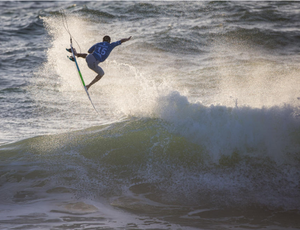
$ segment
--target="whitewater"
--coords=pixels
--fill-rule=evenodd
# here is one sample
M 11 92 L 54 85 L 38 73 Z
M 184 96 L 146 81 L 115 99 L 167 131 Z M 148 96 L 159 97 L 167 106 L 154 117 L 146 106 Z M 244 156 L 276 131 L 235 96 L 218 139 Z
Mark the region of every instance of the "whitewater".
M 300 4 L 295 2 L 116 2 L 0 2 L 0 69 L 0 229 L 233 229 L 300 229 L 300 173 L 299 48 L 299 16 Z M 105 76 L 88 91 L 99 114 L 95 112 L 81 84 L 75 65 L 67 57 L 70 37 L 63 24 L 63 11 L 77 51 L 85 52 L 106 35 L 110 35 L 113 41 L 132 36 L 131 40 L 115 48 L 105 62 L 100 64 Z M 95 73 L 87 67 L 85 60 L 77 59 L 86 84 L 94 79 Z

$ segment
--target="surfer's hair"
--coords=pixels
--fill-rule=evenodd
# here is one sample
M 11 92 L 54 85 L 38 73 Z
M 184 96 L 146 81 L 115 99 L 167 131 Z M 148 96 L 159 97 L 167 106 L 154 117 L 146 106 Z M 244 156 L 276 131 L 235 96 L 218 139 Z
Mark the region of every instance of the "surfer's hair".
M 110 37 L 106 35 L 106 36 L 103 37 L 103 42 L 107 42 L 110 43 L 111 39 Z

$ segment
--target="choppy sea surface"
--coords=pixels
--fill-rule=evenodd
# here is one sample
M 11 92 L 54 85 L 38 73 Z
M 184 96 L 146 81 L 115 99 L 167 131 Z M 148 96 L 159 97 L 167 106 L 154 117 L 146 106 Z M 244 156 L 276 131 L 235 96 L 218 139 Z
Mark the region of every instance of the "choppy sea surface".
M 75 2 L 0 1 L 0 229 L 300 229 L 300 119 L 299 115 L 300 57 L 300 2 L 237 2 L 157 1 Z M 103 35 L 110 35 L 113 41 L 132 36 L 131 40 L 115 48 L 107 60 L 100 64 L 105 72 L 104 77 L 88 90 L 99 114 L 94 111 L 82 87 L 75 65 L 67 57 L 70 37 L 64 25 L 64 14 L 77 51 L 86 52 L 93 44 L 102 41 Z M 87 84 L 95 77 L 82 58 L 77 61 Z

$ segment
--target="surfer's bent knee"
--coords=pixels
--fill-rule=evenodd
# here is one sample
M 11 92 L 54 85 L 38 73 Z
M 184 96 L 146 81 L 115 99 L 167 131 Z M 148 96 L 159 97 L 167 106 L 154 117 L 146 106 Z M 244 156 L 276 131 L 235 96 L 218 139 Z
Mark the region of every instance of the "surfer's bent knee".
M 102 77 L 104 74 L 104 73 L 103 69 L 99 66 L 98 65 L 100 62 L 96 60 L 94 56 L 91 54 L 90 54 L 86 57 L 86 61 L 88 65 L 88 67 L 98 74 L 98 75 Z

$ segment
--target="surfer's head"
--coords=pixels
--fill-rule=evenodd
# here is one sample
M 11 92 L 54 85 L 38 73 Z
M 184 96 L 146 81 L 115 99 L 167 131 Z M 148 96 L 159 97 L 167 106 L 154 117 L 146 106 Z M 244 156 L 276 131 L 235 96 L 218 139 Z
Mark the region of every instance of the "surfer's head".
M 106 35 L 106 36 L 103 37 L 103 42 L 107 42 L 110 43 L 111 39 L 110 37 Z

